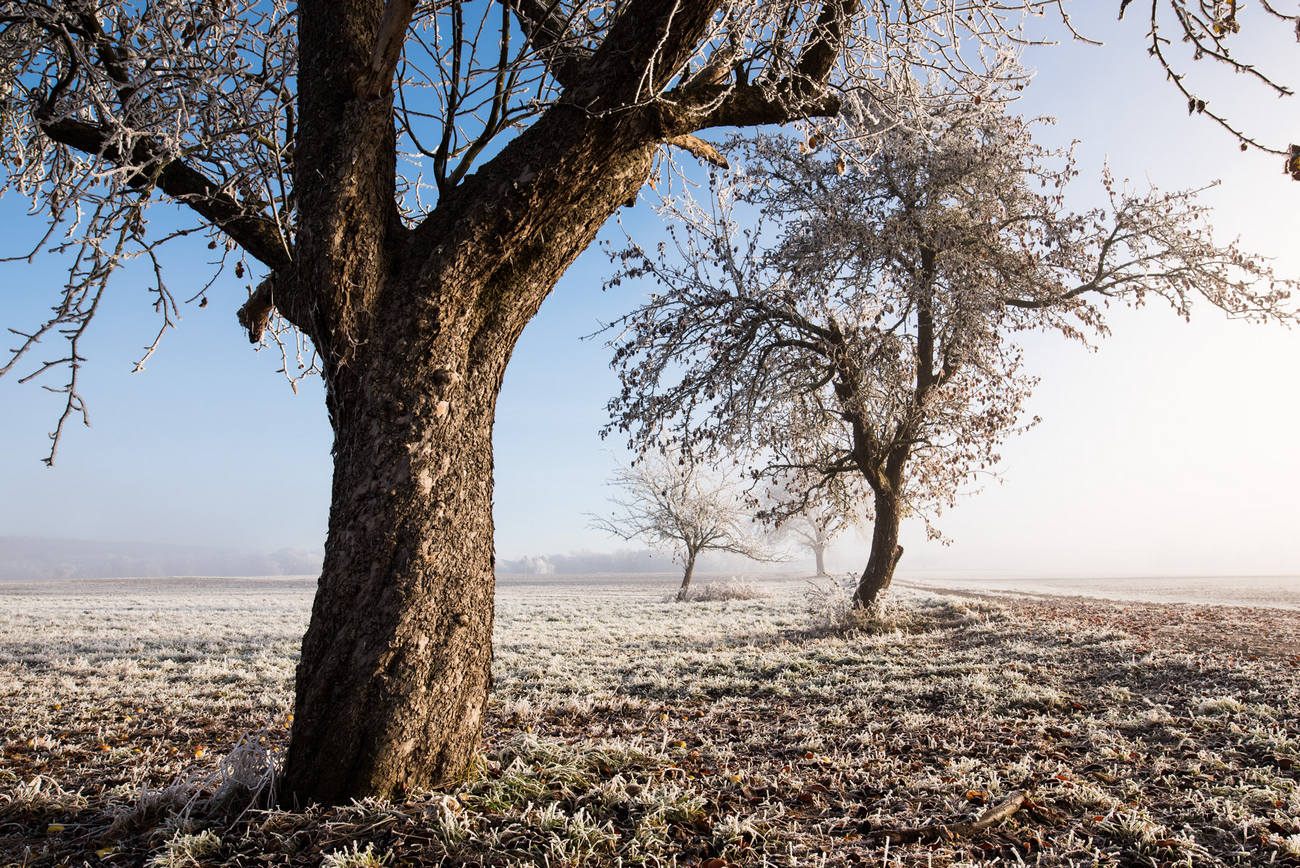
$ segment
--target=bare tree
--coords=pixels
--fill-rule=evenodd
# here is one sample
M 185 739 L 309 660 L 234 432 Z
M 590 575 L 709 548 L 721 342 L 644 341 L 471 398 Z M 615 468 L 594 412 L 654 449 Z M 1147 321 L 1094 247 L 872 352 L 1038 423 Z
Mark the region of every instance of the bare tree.
M 1114 298 L 1136 305 L 1157 297 L 1186 317 L 1196 296 L 1236 318 L 1292 319 L 1286 300 L 1295 283 L 1275 279 L 1263 260 L 1214 240 L 1195 192 L 1134 194 L 1105 176 L 1108 206 L 1074 214 L 1064 209 L 1063 189 L 1075 172 L 1069 156 L 1033 145 L 1028 123 L 1006 113 L 993 90 L 981 100 L 960 101 L 919 128 L 899 126 L 872 140 L 875 150 L 850 142 L 831 154 L 815 153 L 786 137 L 767 135 L 736 146 L 749 170 L 743 177 L 716 180 L 710 201 L 676 198 L 666 203 L 678 244 L 652 253 L 634 245 L 619 255 L 625 266 L 618 279 L 649 278 L 660 288 L 643 307 L 618 322 L 614 362 L 625 388 L 610 404 L 613 423 L 636 443 L 665 437 L 689 455 L 743 452 L 755 480 L 776 480 L 788 496 L 767 513 L 777 520 L 796 513 L 833 486 L 872 500 L 874 523 L 870 557 L 854 595 L 856 604 L 870 606 L 889 585 L 899 558 L 899 522 L 910 513 L 927 517 L 951 502 L 961 486 L 997 463 L 1000 443 L 1025 426 L 1020 409 L 1035 380 L 1023 372 L 1018 333 L 1049 329 L 1075 340 L 1106 336 L 1105 307 Z M 742 229 L 736 202 L 751 206 Z
M 742 2 L 738 0 L 428 0 L 218 0 L 198 4 L 176 0 L 0 0 L 0 189 L 22 193 L 51 228 L 43 246 L 66 253 L 72 264 L 48 321 L 18 331 L 18 345 L 3 372 L 28 363 L 27 380 L 65 373 L 66 406 L 53 434 L 56 448 L 68 419 L 84 418 L 80 344 L 115 269 L 134 256 L 157 265 L 159 246 L 192 234 L 208 240 L 215 263 L 255 282 L 238 316 L 255 344 L 290 324 L 311 342 L 302 363 L 286 348 L 286 369 L 296 373 L 317 355 L 334 435 L 335 472 L 324 566 L 297 674 L 296 714 L 283 778 L 286 799 L 337 801 L 453 782 L 464 773 L 479 738 L 489 683 L 493 602 L 491 433 L 496 397 L 515 342 L 559 277 L 617 208 L 634 202 L 667 146 L 718 163 L 722 156 L 697 132 L 851 113 L 884 116 L 915 94 L 894 89 L 910 68 L 941 76 L 1017 29 L 1004 14 L 1058 0 L 931 0 L 902 4 L 878 0 Z M 154 298 L 161 332 L 173 325 L 178 305 L 159 268 Z M 46 336 L 67 338 L 67 351 L 33 362 L 29 356 Z M 201 304 L 222 284 L 211 283 L 180 294 Z M 165 229 L 148 222 L 156 204 L 170 205 Z
M 871 516 L 870 501 L 862 497 L 854 486 L 845 484 L 846 477 L 826 479 L 822 485 L 811 487 L 805 485 L 806 480 L 798 473 L 787 478 L 775 473 L 769 474 L 765 486 L 751 486 L 747 495 L 749 502 L 758 508 L 757 517 L 776 525 L 773 536 L 782 541 L 794 541 L 810 550 L 814 556 L 817 577 L 826 577 L 825 554 L 833 540 L 850 527 L 867 523 Z
M 744 508 L 733 486 L 726 479 L 711 476 L 698 465 L 677 456 L 650 451 L 630 467 L 620 467 L 610 484 L 618 491 L 610 498 L 616 507 L 612 516 L 594 516 L 593 526 L 626 540 L 639 540 L 659 549 L 671 550 L 685 568 L 676 600 L 686 601 L 698 556 L 707 551 L 727 552 L 759 560 L 772 560 L 771 554 L 753 531 L 754 517 Z
M 805 510 L 787 521 L 784 526 L 786 532 L 807 547 L 814 554 L 817 578 L 828 576 L 825 566 L 825 553 L 834 539 L 850 526 L 852 522 L 842 513 L 823 510 L 811 511 Z

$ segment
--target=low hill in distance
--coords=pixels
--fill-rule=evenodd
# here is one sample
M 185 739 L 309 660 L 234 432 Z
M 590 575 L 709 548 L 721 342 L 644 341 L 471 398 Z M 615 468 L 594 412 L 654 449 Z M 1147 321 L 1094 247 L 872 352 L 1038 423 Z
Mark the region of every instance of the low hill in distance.
M 217 547 L 131 542 L 111 542 L 74 539 L 31 537 L 0 537 L 0 581 L 24 581 L 60 579 L 190 576 L 265 576 L 319 574 L 321 553 L 302 549 L 286 548 L 270 552 L 251 552 Z

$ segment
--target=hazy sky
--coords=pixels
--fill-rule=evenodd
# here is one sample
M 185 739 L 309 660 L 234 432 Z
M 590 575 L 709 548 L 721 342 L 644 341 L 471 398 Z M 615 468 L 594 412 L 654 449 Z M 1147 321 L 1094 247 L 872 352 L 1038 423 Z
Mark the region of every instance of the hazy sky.
M 1004 449 L 1000 476 L 939 520 L 952 545 L 926 544 L 916 527 L 905 529 L 905 571 L 1005 570 L 1054 574 L 1300 572 L 1298 332 L 1231 322 L 1205 309 L 1188 325 L 1155 306 L 1139 312 L 1115 311 L 1113 337 L 1096 353 L 1051 338 L 1032 342 L 1029 362 L 1043 379 L 1029 409 L 1045 421 Z M 6 378 L 0 383 L 0 533 L 272 549 L 320 546 L 329 504 L 330 438 L 319 381 L 308 381 L 295 396 L 276 372 L 279 356 L 251 351 L 234 318 L 244 284 L 233 280 L 212 293 L 208 308 L 185 307 L 184 320 L 141 374 L 131 375 L 132 362 L 152 336 L 153 320 L 142 278 L 118 279 L 86 342 L 84 382 L 93 428 L 69 428 L 53 470 L 41 465 L 60 397 Z M 1224 180 L 1207 198 L 1217 206 L 1216 227 L 1226 237 L 1241 235 L 1246 247 L 1276 256 L 1281 273 L 1300 276 L 1295 241 L 1300 185 L 1283 177 L 1280 158 L 1240 153 L 1229 136 L 1202 119 L 1192 117 L 1145 51 L 1142 21 L 1114 23 L 1114 3 L 1099 4 L 1105 14 L 1075 16 L 1086 31 L 1108 42 L 1103 48 L 1074 44 L 1030 51 L 1026 59 L 1040 70 L 1023 103 L 1024 113 L 1058 116 L 1050 141 L 1079 140 L 1079 208 L 1105 160 L 1117 175 L 1170 188 Z M 522 337 L 507 375 L 497 414 L 497 548 L 500 558 L 621 546 L 588 526 L 586 513 L 602 510 L 616 446 L 596 436 L 615 382 L 602 344 L 578 339 L 636 304 L 643 289 L 628 285 L 602 294 L 605 256 L 594 247 L 573 267 Z M 22 327 L 36 322 L 53 302 L 62 273 L 46 256 L 34 264 L 0 264 L 0 325 Z M 1232 105 L 1250 130 L 1275 142 L 1300 141 L 1300 97 L 1279 102 L 1237 78 L 1221 76 L 1215 104 Z M 0 202 L 4 253 L 16 253 L 40 228 L 14 196 Z M 1299 82 L 1296 43 L 1282 39 L 1266 55 L 1279 75 Z M 621 215 L 629 231 L 646 231 L 657 220 L 644 195 L 640 206 Z M 168 276 L 177 296 L 187 297 L 199 274 L 181 261 Z M 847 568 L 863 555 L 862 541 L 850 539 L 832 563 Z M 618 242 L 622 231 L 611 223 L 603 236 Z M 1259 37 L 1248 29 L 1238 36 L 1245 45 Z M 51 342 L 43 358 L 62 351 Z

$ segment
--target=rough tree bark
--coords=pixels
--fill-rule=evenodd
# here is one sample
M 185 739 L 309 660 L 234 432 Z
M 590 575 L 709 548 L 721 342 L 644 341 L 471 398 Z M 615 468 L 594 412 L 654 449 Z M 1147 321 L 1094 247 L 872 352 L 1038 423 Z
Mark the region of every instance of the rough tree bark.
M 676 600 L 680 602 L 685 601 L 687 598 L 697 556 L 696 550 L 689 550 L 687 556 L 684 571 L 683 579 L 677 595 Z
M 875 605 L 891 583 L 894 572 L 903 552 L 898 540 L 902 514 L 902 504 L 895 486 L 882 487 L 875 490 L 874 500 L 875 514 L 871 548 L 868 561 L 853 597 L 854 607 L 867 608 Z
M 824 577 L 828 575 L 825 568 L 824 557 L 826 545 L 819 545 L 815 544 L 811 546 L 815 557 L 816 571 L 816 577 Z

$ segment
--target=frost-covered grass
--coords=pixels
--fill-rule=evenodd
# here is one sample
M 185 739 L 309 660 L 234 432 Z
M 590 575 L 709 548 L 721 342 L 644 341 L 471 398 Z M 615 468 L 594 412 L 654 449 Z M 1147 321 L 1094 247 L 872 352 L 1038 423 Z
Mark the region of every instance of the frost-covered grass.
M 749 582 L 734 576 L 728 579 L 709 582 L 690 591 L 686 598 L 686 602 L 720 602 L 762 599 L 770 595 L 753 582 Z
M 843 617 L 830 588 L 811 594 L 802 582 L 752 584 L 770 596 L 683 605 L 664 599 L 671 582 L 504 585 L 498 596 L 495 690 L 481 757 L 471 780 L 455 791 L 415 794 L 403 801 L 290 811 L 266 808 L 267 784 L 287 736 L 294 657 L 310 606 L 309 583 L 269 580 L 212 585 L 152 582 L 0 587 L 0 865 L 633 865 L 1131 865 L 1300 864 L 1300 626 L 1288 612 L 1056 600 L 1032 601 L 904 592 L 868 621 Z M 961 821 L 1019 789 L 1031 797 L 1007 822 L 970 838 L 899 845 L 881 831 Z

